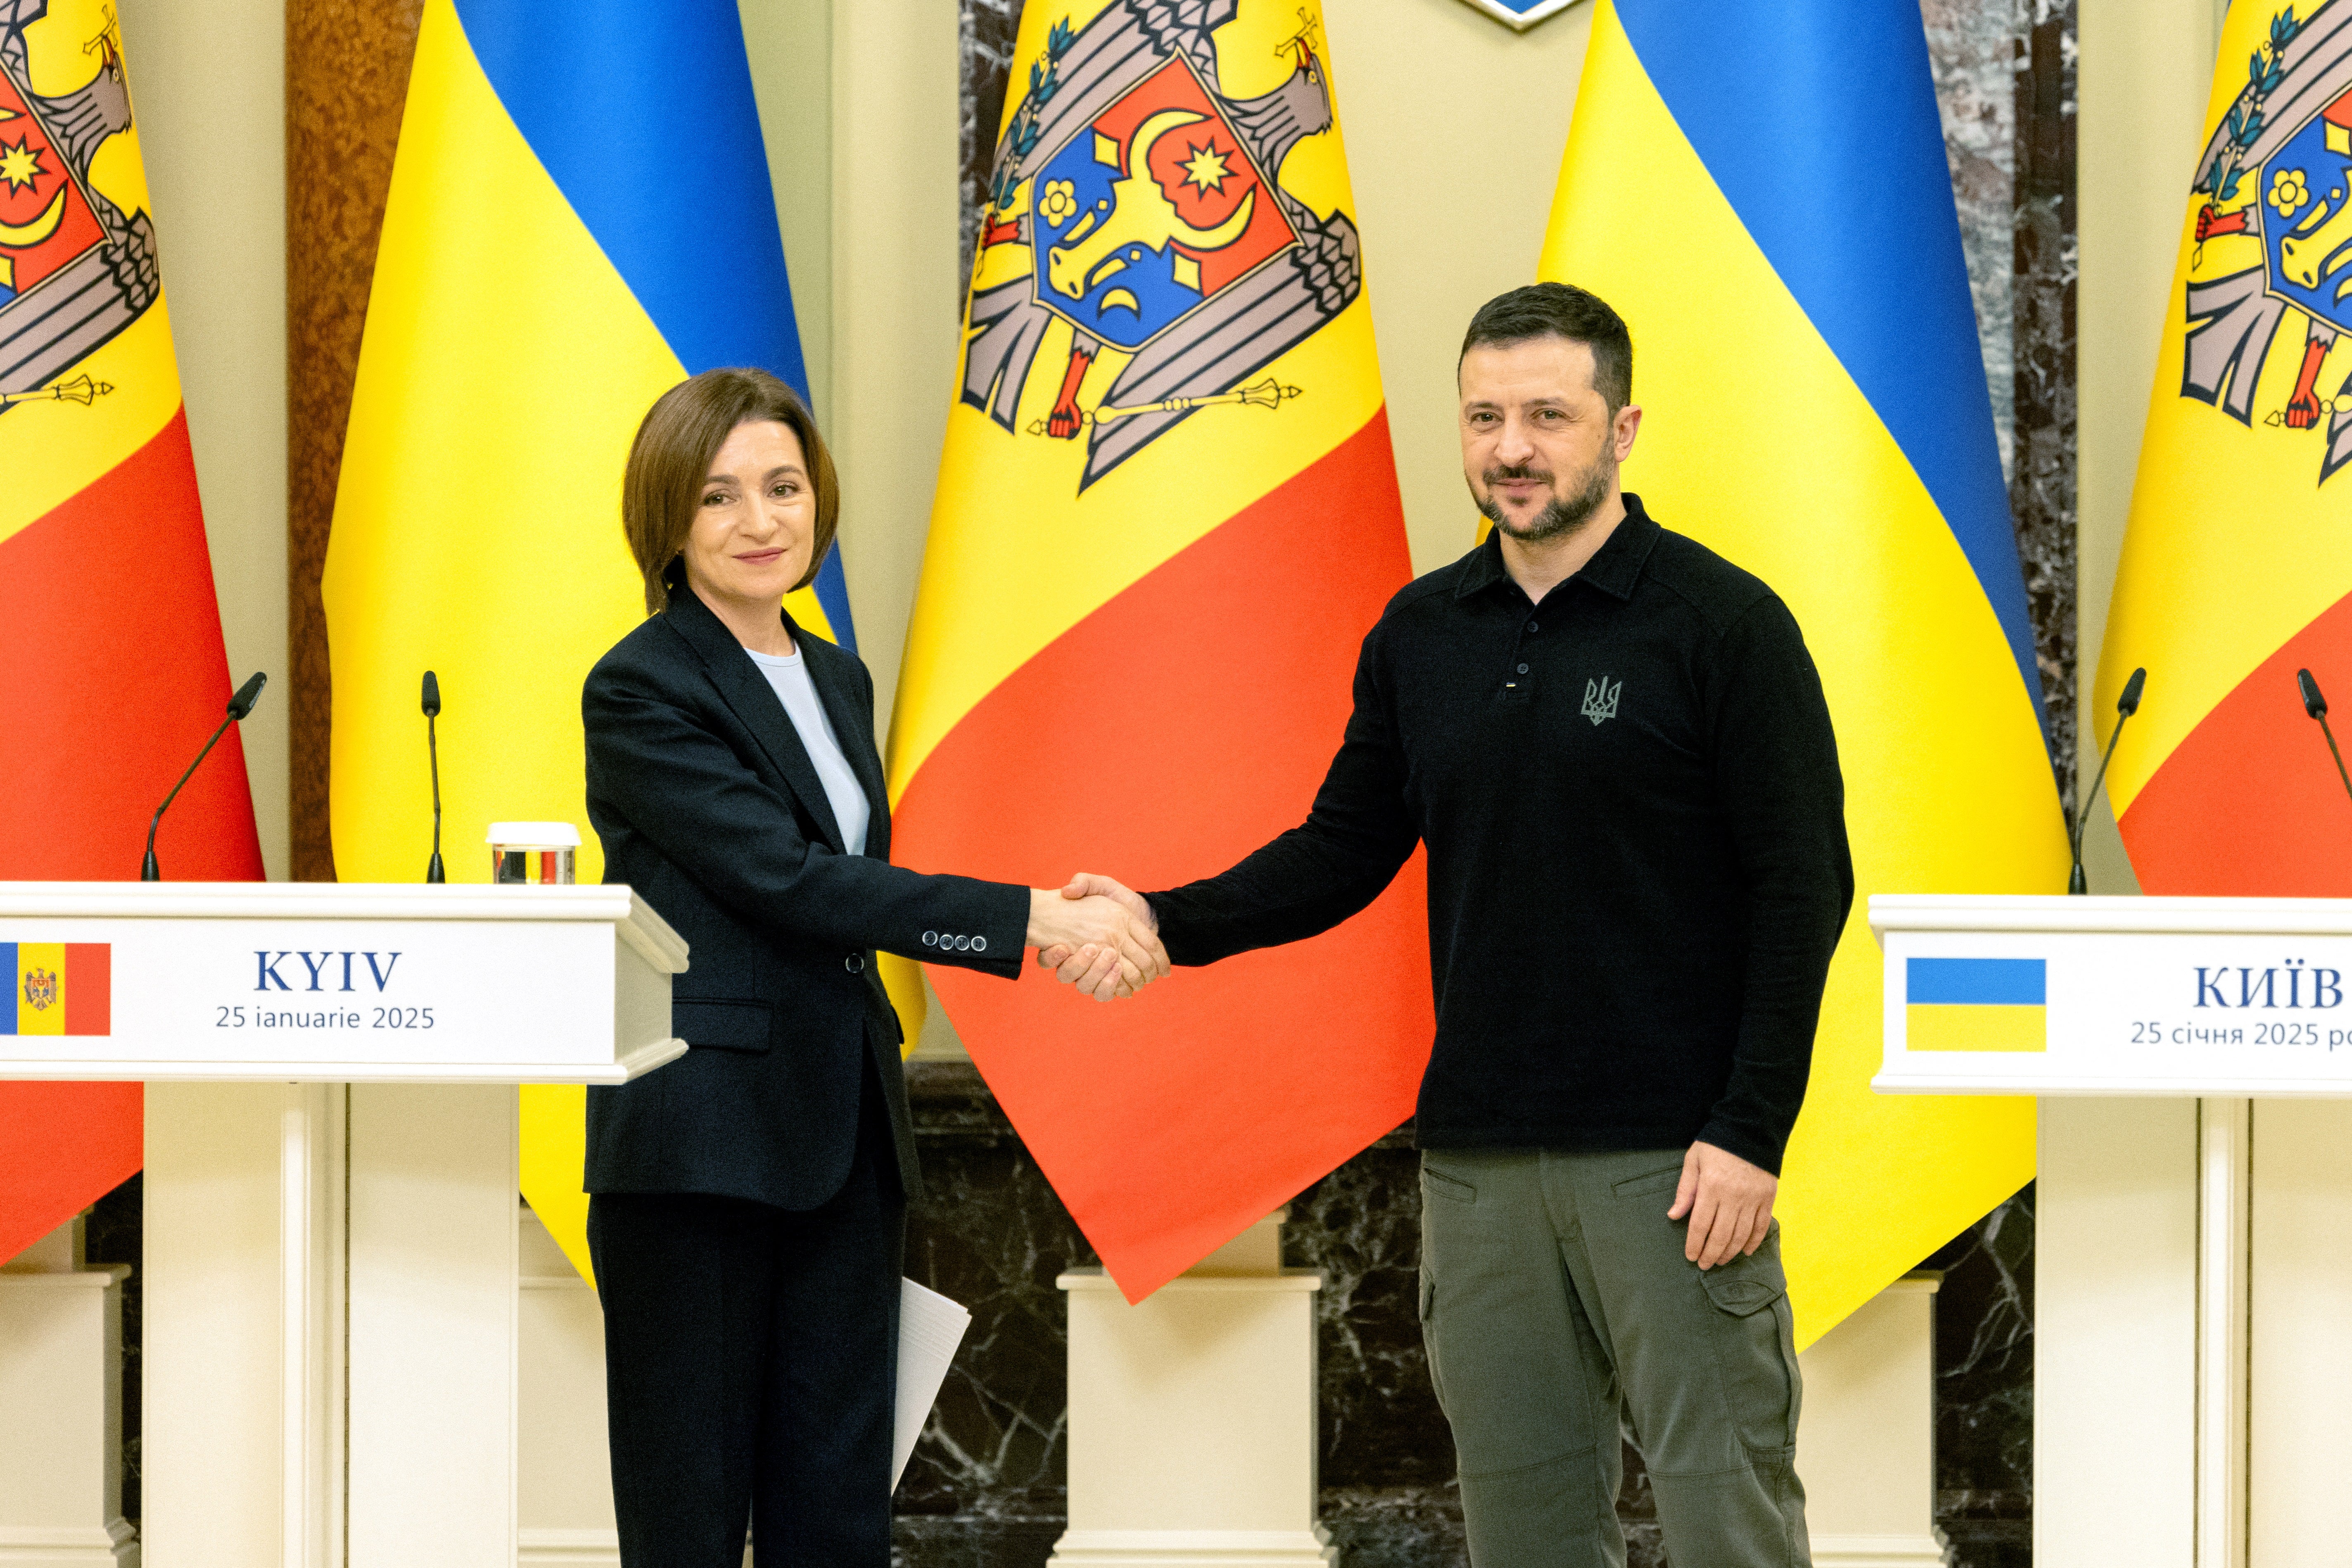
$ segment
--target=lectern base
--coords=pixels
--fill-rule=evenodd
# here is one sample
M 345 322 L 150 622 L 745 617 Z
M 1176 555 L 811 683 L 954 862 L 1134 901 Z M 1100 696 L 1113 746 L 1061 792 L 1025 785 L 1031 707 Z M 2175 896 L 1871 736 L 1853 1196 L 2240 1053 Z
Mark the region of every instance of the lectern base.
M 142 1557 L 135 1529 L 119 1518 L 111 1526 L 49 1529 L 0 1527 L 0 1562 L 11 1568 L 139 1568 Z
M 152 1085 L 146 1106 L 145 1539 L 172 1568 L 516 1568 L 516 1412 L 518 1377 L 516 1090 L 509 1085 Z
M 1276 1531 L 1198 1530 L 1072 1531 L 1061 1536 L 1048 1563 L 1066 1568 L 1329 1568 L 1339 1562 L 1338 1549 L 1328 1543 L 1328 1533 L 1319 1527 L 1311 1531 Z
M 1947 1545 L 1934 1535 L 1865 1536 L 1853 1535 L 1833 1537 L 1814 1536 L 1810 1547 L 1813 1568 L 1944 1568 L 1948 1561 Z

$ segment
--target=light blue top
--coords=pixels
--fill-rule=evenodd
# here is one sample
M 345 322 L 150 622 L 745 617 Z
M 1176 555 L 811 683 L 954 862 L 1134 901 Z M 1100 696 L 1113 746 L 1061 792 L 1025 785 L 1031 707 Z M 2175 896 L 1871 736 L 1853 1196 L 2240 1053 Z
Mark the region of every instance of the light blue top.
M 842 750 L 799 652 L 785 657 L 770 656 L 746 649 L 775 692 L 811 758 L 850 854 L 864 854 L 870 815 L 868 801 Z

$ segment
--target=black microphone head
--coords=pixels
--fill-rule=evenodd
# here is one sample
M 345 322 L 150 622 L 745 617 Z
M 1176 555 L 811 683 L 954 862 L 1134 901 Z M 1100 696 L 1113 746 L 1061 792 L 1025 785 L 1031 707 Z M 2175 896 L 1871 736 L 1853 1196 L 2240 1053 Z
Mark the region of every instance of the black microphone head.
M 428 718 L 437 717 L 442 708 L 442 700 L 436 673 L 428 669 L 423 674 L 422 688 L 422 712 Z
M 229 720 L 240 721 L 251 712 L 267 681 L 266 672 L 256 671 L 244 684 L 239 687 L 227 704 L 226 713 Z
M 2117 712 L 2126 718 L 2135 714 L 2140 703 L 2146 681 L 2147 670 L 2142 667 L 2135 669 L 2118 699 Z
M 2315 720 L 2324 718 L 2327 711 L 2327 704 L 2310 671 L 2306 668 L 2297 670 L 2296 679 L 2307 715 Z

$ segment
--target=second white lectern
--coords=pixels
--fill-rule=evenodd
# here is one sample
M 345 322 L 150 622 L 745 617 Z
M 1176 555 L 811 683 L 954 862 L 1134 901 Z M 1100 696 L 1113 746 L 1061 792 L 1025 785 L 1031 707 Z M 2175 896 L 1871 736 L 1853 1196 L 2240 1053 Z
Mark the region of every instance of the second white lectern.
M 0 1078 L 147 1079 L 142 1534 L 147 1562 L 178 1567 L 516 1568 L 517 1083 L 618 1083 L 676 1058 L 687 1047 L 669 1034 L 670 976 L 687 969 L 687 945 L 626 887 L 0 884 L 0 945 L 13 960 L 14 1032 L 0 1033 Z
M 1879 1091 L 2039 1096 L 2034 1427 L 2034 1559 L 2069 1568 L 2242 1568 L 2248 1563 L 2315 1565 L 2342 1560 L 2341 1477 L 2352 1464 L 2352 900 L 1874 896 L 1869 915 L 1885 953 L 1885 1032 Z

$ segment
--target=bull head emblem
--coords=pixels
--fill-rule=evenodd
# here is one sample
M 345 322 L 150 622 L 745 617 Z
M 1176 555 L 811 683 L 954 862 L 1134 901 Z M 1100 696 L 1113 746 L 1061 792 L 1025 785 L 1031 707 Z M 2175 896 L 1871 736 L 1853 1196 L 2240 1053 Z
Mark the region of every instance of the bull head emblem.
M 1073 300 L 1084 300 L 1097 285 L 1129 266 L 1130 247 L 1159 253 L 1173 241 L 1202 251 L 1220 249 L 1234 242 L 1249 227 L 1257 192 L 1247 192 L 1230 216 L 1212 228 L 1202 229 L 1186 222 L 1148 167 L 1153 143 L 1167 132 L 1206 118 L 1186 110 L 1163 110 L 1145 121 L 1131 139 L 1122 177 L 1112 184 L 1108 214 L 1099 206 L 1081 216 L 1060 243 L 1047 252 L 1047 279 L 1053 289 Z M 1136 308 L 1133 298 L 1119 302 L 1116 289 L 1101 302 L 1106 310 L 1116 301 Z M 1198 288 L 1196 270 L 1190 284 Z
M 2331 216 L 2328 204 L 2323 199 L 2305 221 L 2282 240 L 2281 268 L 2292 282 L 2315 292 L 2321 289 L 2323 279 L 2342 270 L 2352 258 L 2347 248 L 2352 246 L 2352 203 L 2338 203 Z M 2335 299 L 2339 304 L 2352 290 L 2352 281 L 2336 289 Z

